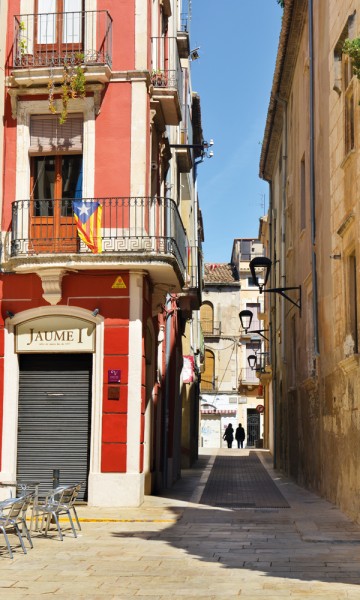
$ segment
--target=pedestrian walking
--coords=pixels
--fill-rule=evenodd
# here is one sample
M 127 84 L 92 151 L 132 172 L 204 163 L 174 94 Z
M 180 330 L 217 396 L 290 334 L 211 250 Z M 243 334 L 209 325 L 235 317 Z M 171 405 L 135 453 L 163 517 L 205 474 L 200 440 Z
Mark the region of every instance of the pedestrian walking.
M 235 438 L 237 442 L 237 447 L 239 448 L 243 448 L 243 443 L 245 439 L 245 431 L 240 422 L 239 425 L 236 430 L 235 434 Z
M 223 436 L 223 439 L 226 440 L 228 448 L 232 448 L 232 444 L 234 439 L 234 432 L 231 422 L 227 427 Z

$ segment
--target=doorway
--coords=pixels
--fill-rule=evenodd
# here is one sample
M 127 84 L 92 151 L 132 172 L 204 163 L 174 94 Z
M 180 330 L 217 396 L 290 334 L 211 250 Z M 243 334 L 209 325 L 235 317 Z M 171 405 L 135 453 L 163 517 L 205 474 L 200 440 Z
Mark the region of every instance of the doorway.
M 247 409 L 247 447 L 255 447 L 256 440 L 260 439 L 260 415 L 256 409 Z
M 19 355 L 19 364 L 20 368 L 19 387 L 18 439 L 17 450 L 17 482 L 39 481 L 40 496 L 53 487 L 53 471 L 59 469 L 59 483 L 69 485 L 85 481 L 78 499 L 87 500 L 87 481 L 89 469 L 92 362 L 92 354 L 27 354 Z

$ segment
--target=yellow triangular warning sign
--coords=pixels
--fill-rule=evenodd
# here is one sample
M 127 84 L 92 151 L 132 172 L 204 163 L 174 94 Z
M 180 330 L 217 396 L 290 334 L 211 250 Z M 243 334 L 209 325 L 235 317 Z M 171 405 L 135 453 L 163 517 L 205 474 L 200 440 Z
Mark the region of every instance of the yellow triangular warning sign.
M 117 289 L 122 288 L 122 289 L 126 288 L 126 285 L 121 276 L 118 276 L 115 280 L 112 286 L 112 288 L 116 288 Z

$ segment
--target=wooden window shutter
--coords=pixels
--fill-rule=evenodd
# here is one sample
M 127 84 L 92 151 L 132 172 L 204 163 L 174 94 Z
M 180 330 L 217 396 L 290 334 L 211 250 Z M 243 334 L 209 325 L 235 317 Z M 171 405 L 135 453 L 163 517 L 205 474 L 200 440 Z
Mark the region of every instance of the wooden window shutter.
M 209 390 L 213 391 L 215 388 L 215 357 L 213 352 L 209 350 L 205 350 L 205 370 L 202 374 L 201 379 L 201 383 L 200 385 L 201 391 L 209 391 Z
M 202 329 L 205 334 L 208 333 L 212 334 L 213 332 L 213 309 L 212 305 L 208 303 L 205 303 L 201 305 L 200 310 L 200 317 Z
M 35 115 L 31 116 L 30 125 L 30 144 L 29 153 L 80 152 L 82 152 L 83 144 L 83 116 L 78 114 L 68 115 L 66 122 L 60 126 L 58 115 Z

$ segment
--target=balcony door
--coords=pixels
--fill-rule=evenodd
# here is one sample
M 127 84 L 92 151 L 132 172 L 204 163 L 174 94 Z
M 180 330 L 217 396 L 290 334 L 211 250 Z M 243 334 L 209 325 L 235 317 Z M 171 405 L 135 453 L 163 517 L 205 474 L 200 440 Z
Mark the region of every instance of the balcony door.
M 76 227 L 73 216 L 72 199 L 82 198 L 82 155 L 61 155 L 34 156 L 31 160 L 31 187 L 32 191 L 31 202 L 30 237 L 33 248 L 36 252 L 76 252 L 78 245 Z
M 56 64 L 62 63 L 65 58 L 71 61 L 76 55 L 82 51 L 83 31 L 83 0 L 36 0 L 36 27 L 35 36 L 37 53 L 52 53 Z
M 79 114 L 70 114 L 64 124 L 60 125 L 57 115 L 32 115 L 30 122 L 30 186 L 29 237 L 30 247 L 36 252 L 73 252 L 78 250 L 78 242 L 75 222 L 73 217 L 72 200 L 82 198 L 82 164 L 83 116 Z

